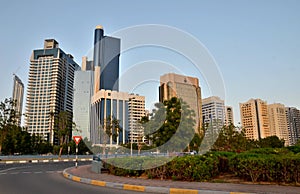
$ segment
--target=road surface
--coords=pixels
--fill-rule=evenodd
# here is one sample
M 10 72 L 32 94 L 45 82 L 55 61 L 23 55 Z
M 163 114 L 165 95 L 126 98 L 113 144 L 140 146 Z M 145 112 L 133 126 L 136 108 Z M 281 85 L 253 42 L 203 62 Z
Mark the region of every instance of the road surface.
M 104 187 L 95 186 L 82 183 L 74 182 L 63 177 L 62 172 L 64 169 L 69 167 L 74 166 L 74 162 L 60 162 L 58 163 L 52 163 L 20 164 L 0 164 L 0 194 L 33 194 L 37 193 L 42 194 L 70 194 L 82 194 L 86 193 L 91 194 L 97 193 L 110 194 L 122 194 L 139 193 L 141 192 L 136 192 L 116 189 Z M 79 165 L 85 165 L 91 162 L 80 162 Z

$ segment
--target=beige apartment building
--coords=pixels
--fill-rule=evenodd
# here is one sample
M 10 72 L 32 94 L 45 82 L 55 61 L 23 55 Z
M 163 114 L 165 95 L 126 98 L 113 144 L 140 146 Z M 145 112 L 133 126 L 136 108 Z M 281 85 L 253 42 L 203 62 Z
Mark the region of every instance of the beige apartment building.
M 195 114 L 195 119 L 196 123 L 194 128 L 195 128 L 196 133 L 202 124 L 202 110 L 201 93 L 201 89 L 199 85 L 199 81 L 198 78 L 181 75 L 173 73 L 169 73 L 160 77 L 159 98 L 160 102 L 171 99 L 173 97 L 181 98 L 183 101 L 187 103 L 192 110 L 194 110 Z
M 273 136 L 275 135 L 276 136 L 280 139 L 284 139 L 285 143 L 286 146 L 290 145 L 289 140 L 289 135 L 287 119 L 286 114 L 286 110 L 284 105 L 279 103 L 276 103 L 268 105 L 268 110 L 270 126 L 270 135 Z
M 260 99 L 250 99 L 250 100 L 244 103 L 239 104 L 240 108 L 241 122 L 242 126 L 245 130 L 245 133 L 247 138 L 257 140 L 270 136 L 269 118 L 268 113 L 268 109 L 267 102 Z

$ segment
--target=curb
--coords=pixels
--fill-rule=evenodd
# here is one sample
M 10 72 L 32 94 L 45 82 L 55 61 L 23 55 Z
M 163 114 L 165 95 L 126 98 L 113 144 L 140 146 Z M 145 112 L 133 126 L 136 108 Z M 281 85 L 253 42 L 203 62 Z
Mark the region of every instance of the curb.
M 120 183 L 116 183 L 103 181 L 95 180 L 87 178 L 83 178 L 76 176 L 72 175 L 66 171 L 75 167 L 71 167 L 69 168 L 68 168 L 63 171 L 63 175 L 64 177 L 73 181 L 92 185 L 111 188 L 132 191 L 146 192 L 153 193 L 175 194 L 252 194 L 254 193 L 234 192 L 219 191 L 205 190 L 199 190 L 189 189 L 175 188 L 161 187 L 145 186 L 126 184 Z
M 4 161 L 0 161 L 0 164 L 17 164 L 34 163 L 42 163 L 55 162 L 53 163 L 62 162 L 75 162 L 76 160 L 77 159 L 60 159 L 62 160 L 56 159 L 50 159 L 40 160 L 34 159 L 32 160 L 12 160 Z M 76 161 L 92 161 L 92 159 L 90 158 L 85 158 L 81 159 L 79 159 Z

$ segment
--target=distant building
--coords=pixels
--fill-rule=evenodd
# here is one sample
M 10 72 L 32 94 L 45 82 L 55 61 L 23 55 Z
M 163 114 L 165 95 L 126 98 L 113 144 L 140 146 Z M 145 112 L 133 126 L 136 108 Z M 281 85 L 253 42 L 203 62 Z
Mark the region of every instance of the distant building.
M 19 126 L 21 125 L 22 112 L 23 104 L 24 89 L 24 85 L 21 80 L 18 76 L 14 74 L 13 81 L 14 81 L 13 86 L 13 91 L 12 98 L 15 102 L 15 110 L 17 114 L 16 124 Z
M 298 108 L 290 107 L 286 107 L 286 113 L 287 123 L 289 134 L 289 139 L 290 145 L 295 145 L 300 139 L 300 110 L 296 109 Z
M 224 100 L 223 100 L 216 96 L 211 96 L 213 97 L 204 98 L 202 101 L 202 106 L 203 122 L 207 124 L 218 123 L 218 126 L 223 126 L 225 123 L 225 111 Z
M 202 111 L 201 90 L 198 78 L 175 74 L 173 73 L 169 73 L 160 77 L 159 98 L 160 102 L 162 102 L 166 100 L 170 100 L 172 97 L 176 97 L 181 99 L 195 112 L 195 116 L 194 118 L 196 123 L 194 127 L 196 133 L 202 124 Z
M 100 69 L 100 75 L 101 73 L 100 79 L 96 86 L 98 91 L 99 90 L 103 89 L 105 90 L 118 91 L 119 89 L 119 67 L 120 45 L 120 39 L 114 37 L 104 36 L 104 31 L 102 26 L 98 25 L 95 30 L 94 39 L 94 57 L 93 61 L 95 67 L 99 67 Z
M 86 57 L 82 57 L 82 70 L 75 71 L 74 82 L 74 103 L 73 120 L 76 125 L 78 132 L 75 131 L 74 134 L 79 135 L 81 135 L 83 139 L 86 138 L 90 141 L 91 121 L 90 123 L 91 105 L 91 98 L 93 94 L 93 87 L 94 81 L 93 83 L 94 73 L 92 63 L 92 61 L 88 61 Z
M 53 39 L 48 39 L 44 41 L 44 48 L 35 50 L 32 53 L 30 63 L 26 103 L 26 126 L 29 133 L 39 136 L 43 139 L 48 141 L 52 144 L 58 144 L 58 138 L 54 132 L 55 124 L 54 120 L 61 111 L 67 111 L 70 115 L 70 121 L 72 121 L 73 105 L 73 93 L 74 73 L 79 67 L 73 59 L 72 55 L 66 53 L 60 49 L 57 41 Z
M 225 125 L 229 126 L 230 124 L 234 124 L 234 123 L 233 108 L 230 106 L 225 106 Z
M 270 136 L 270 130 L 268 112 L 267 102 L 260 99 L 250 99 L 250 100 L 244 103 L 240 103 L 240 108 L 241 122 L 242 126 L 245 130 L 245 134 L 247 138 L 257 140 Z
M 274 104 L 270 104 L 268 105 L 268 109 L 270 128 L 270 135 L 272 136 L 276 136 L 280 139 L 284 139 L 285 143 L 286 146 L 290 145 L 289 138 L 289 134 L 285 109 L 285 107 L 283 104 L 275 103 Z

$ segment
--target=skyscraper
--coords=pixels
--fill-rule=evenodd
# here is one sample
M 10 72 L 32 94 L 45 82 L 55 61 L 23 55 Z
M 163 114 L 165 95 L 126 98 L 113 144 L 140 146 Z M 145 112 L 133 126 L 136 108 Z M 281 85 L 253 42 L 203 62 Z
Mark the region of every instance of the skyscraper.
M 227 126 L 231 124 L 235 124 L 234 123 L 233 108 L 230 106 L 225 106 L 225 123 Z
M 83 139 L 86 138 L 90 141 L 90 132 L 91 128 L 90 126 L 91 104 L 91 98 L 93 94 L 94 74 L 92 63 L 92 61 L 87 61 L 87 57 L 83 57 L 82 60 L 82 70 L 75 71 L 74 82 L 74 91 L 73 116 L 73 120 L 76 125 L 78 132 L 74 132 L 74 134 L 79 135 L 81 135 Z
M 94 68 L 96 69 L 100 68 L 99 69 L 101 75 L 99 81 L 97 80 L 99 82 L 96 89 L 99 90 L 103 89 L 107 90 L 118 91 L 119 89 L 119 67 L 120 45 L 120 39 L 114 37 L 104 36 L 104 31 L 102 26 L 98 25 L 95 30 L 94 41 L 94 66 L 99 68 Z
M 170 100 L 173 97 L 181 98 L 195 113 L 195 122 L 196 120 L 195 128 L 195 132 L 198 132 L 199 127 L 202 125 L 202 111 L 201 90 L 198 78 L 181 75 L 176 74 L 172 73 L 168 73 L 160 77 L 159 98 L 160 102 L 162 102 L 166 100 Z
M 72 55 L 66 53 L 60 49 L 57 41 L 53 39 L 48 39 L 44 41 L 44 48 L 35 50 L 32 53 L 30 61 L 30 65 L 26 103 L 26 126 L 29 133 L 34 134 L 41 137 L 42 139 L 47 140 L 51 143 L 56 143 L 54 131 L 55 117 L 62 111 L 67 111 L 70 115 L 70 121 L 72 121 L 73 105 L 73 93 L 74 73 L 79 67 L 76 62 L 74 62 Z
M 280 139 L 284 139 L 285 143 L 286 146 L 290 145 L 289 140 L 289 134 L 285 109 L 285 107 L 283 104 L 277 103 L 273 103 L 275 104 L 269 104 L 268 107 L 268 111 L 270 127 L 270 135 L 272 136 L 276 136 Z
M 22 111 L 23 103 L 24 89 L 24 85 L 18 76 L 14 74 L 13 80 L 14 82 L 13 87 L 13 91 L 12 98 L 15 102 L 15 110 L 17 114 L 16 124 L 20 126 L 21 124 Z
M 245 134 L 247 138 L 257 140 L 270 136 L 270 132 L 269 121 L 268 113 L 267 102 L 260 99 L 250 99 L 250 100 L 244 103 L 240 103 L 240 110 L 241 122 L 242 126 L 245 130 Z
M 300 110 L 296 109 L 298 108 L 290 107 L 286 107 L 286 112 L 287 122 L 289 134 L 289 139 L 290 145 L 295 145 L 300 139 Z
M 214 124 L 218 124 L 218 126 L 223 126 L 225 123 L 225 111 L 224 100 L 223 100 L 216 96 L 210 96 L 212 97 L 204 98 L 202 101 L 202 106 L 203 122 L 209 124 L 213 123 Z

